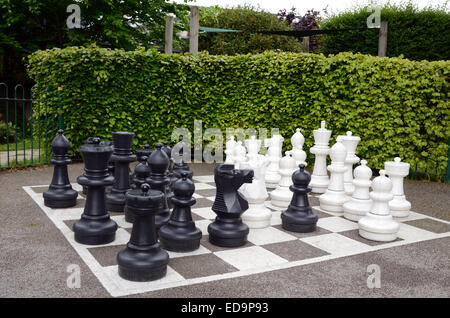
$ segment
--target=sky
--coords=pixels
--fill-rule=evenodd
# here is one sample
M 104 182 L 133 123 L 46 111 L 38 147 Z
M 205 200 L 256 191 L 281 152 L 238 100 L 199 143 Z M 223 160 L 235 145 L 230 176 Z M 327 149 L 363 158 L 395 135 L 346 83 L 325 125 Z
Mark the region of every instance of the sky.
M 315 0 L 311 1 L 305 0 L 197 0 L 193 2 L 188 3 L 192 5 L 195 4 L 199 6 L 207 6 L 218 5 L 222 7 L 233 7 L 239 5 L 250 4 L 252 5 L 273 13 L 278 13 L 279 10 L 284 8 L 288 9 L 295 7 L 299 14 L 304 14 L 309 9 L 321 10 L 328 6 L 328 11 L 330 14 L 345 11 L 345 9 L 350 8 L 356 5 L 362 5 L 367 4 L 370 0 Z M 450 1 L 446 0 L 412 0 L 413 3 L 417 4 L 420 9 L 429 5 L 436 6 L 440 6 Z M 391 3 L 404 3 L 406 0 L 390 0 Z M 379 0 L 375 3 L 382 4 L 388 2 L 388 0 Z M 184 3 L 184 0 L 171 0 L 178 3 Z M 450 6 L 450 4 L 447 4 L 447 10 Z

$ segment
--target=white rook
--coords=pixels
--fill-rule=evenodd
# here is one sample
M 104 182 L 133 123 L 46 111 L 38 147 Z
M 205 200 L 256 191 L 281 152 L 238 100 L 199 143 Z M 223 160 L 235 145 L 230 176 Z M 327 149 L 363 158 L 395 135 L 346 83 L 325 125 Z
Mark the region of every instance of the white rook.
M 315 141 L 315 145 L 310 148 L 310 152 L 315 155 L 315 161 L 312 175 L 311 176 L 311 180 L 309 185 L 312 189 L 312 193 L 324 193 L 328 187 L 329 181 L 327 170 L 326 158 L 330 151 L 329 142 L 331 135 L 331 131 L 325 128 L 325 121 L 321 121 L 321 128 L 317 129 L 313 131 Z
M 400 218 L 405 218 L 409 215 L 411 207 L 411 203 L 407 201 L 405 196 L 403 187 L 404 179 L 409 173 L 410 165 L 404 162 L 401 162 L 401 158 L 395 157 L 393 162 L 391 161 L 385 162 L 384 166 L 387 174 L 391 180 L 393 185 L 392 189 L 393 199 L 389 203 L 389 207 L 391 211 L 393 217 Z

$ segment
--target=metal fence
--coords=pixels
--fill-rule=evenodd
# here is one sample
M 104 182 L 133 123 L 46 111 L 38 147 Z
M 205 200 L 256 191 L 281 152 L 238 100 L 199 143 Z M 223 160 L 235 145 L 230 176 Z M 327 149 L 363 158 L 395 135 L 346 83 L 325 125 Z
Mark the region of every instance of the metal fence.
M 61 115 L 58 115 L 58 110 L 61 109 L 61 90 L 57 88 L 51 90 L 47 89 L 41 92 L 34 86 L 28 89 L 20 84 L 10 88 L 6 83 L 0 83 L 0 169 L 31 166 L 35 166 L 49 163 L 52 155 L 50 144 L 57 131 L 63 124 Z

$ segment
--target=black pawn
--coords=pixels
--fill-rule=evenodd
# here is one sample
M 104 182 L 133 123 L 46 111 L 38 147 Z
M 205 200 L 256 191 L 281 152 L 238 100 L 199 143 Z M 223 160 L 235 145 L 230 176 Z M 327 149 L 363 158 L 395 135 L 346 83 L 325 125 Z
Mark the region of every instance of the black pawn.
M 225 247 L 235 247 L 245 245 L 249 231 L 248 226 L 242 222 L 241 216 L 248 208 L 248 203 L 244 197 L 237 191 L 243 183 L 251 183 L 254 175 L 253 170 L 247 169 L 234 169 L 234 164 L 220 164 L 215 168 L 214 175 L 216 186 L 216 195 L 212 209 L 217 215 L 214 222 L 208 226 L 209 242 L 215 245 Z
M 106 244 L 112 242 L 115 238 L 115 233 L 117 229 L 117 224 L 110 217 L 106 210 L 105 201 L 105 186 L 112 185 L 114 178 L 108 174 L 107 163 L 113 151 L 112 147 L 100 142 L 100 138 L 93 137 L 88 139 L 86 144 L 80 147 L 80 151 L 84 160 L 85 168 L 84 166 L 85 173 L 77 178 L 78 184 L 87 186 L 87 193 L 85 207 L 80 219 L 74 223 L 73 228 L 75 235 L 75 241 L 82 244 L 93 245 Z
M 174 195 L 171 200 L 174 206 L 171 216 L 167 224 L 164 225 L 160 228 L 159 233 L 160 241 L 164 249 L 177 252 L 187 252 L 199 249 L 202 233 L 195 225 L 194 221 L 192 220 L 191 207 L 196 203 L 196 199 L 192 197 L 195 191 L 195 186 L 193 182 L 187 178 L 188 174 L 184 171 L 182 174 L 182 178 L 176 181 L 173 187 Z
M 130 188 L 130 171 L 129 164 L 136 160 L 136 155 L 133 154 L 131 149 L 134 133 L 130 132 L 113 132 L 112 135 L 113 136 L 114 150 L 110 160 L 114 162 L 114 183 L 110 192 L 106 194 L 106 206 L 108 211 L 119 212 L 124 212 L 125 202 L 125 194 Z
M 71 144 L 63 134 L 63 130 L 58 130 L 58 134 L 52 141 L 51 146 L 55 157 L 50 161 L 54 166 L 52 181 L 48 190 L 43 193 L 44 201 L 45 206 L 53 208 L 65 208 L 75 206 L 78 193 L 74 190 L 73 190 L 69 180 L 67 166 L 71 161 L 67 154 Z
M 136 165 L 134 172 L 134 176 L 132 188 L 135 189 L 135 188 L 140 189 L 142 185 L 142 184 L 146 183 L 146 178 L 148 178 L 150 174 L 150 169 L 147 162 L 147 158 L 148 157 L 144 156 L 140 159 L 144 160 L 142 162 Z M 125 209 L 125 220 L 128 222 L 132 223 L 134 219 L 134 217 L 132 213 L 128 210 L 128 206 L 126 204 Z
M 167 170 L 169 166 L 169 158 L 163 150 L 162 152 L 162 144 L 157 142 L 156 148 L 151 154 L 148 159 L 148 165 L 150 169 L 150 176 L 145 180 L 149 183 L 151 188 L 162 192 L 164 196 L 159 210 L 155 217 L 155 222 L 157 230 L 159 230 L 161 226 L 167 223 L 169 219 L 170 215 L 170 210 L 167 203 L 166 190 L 166 186 L 170 181 L 167 175 Z
M 135 189 L 131 190 L 126 193 L 127 207 L 134 215 L 134 220 L 130 239 L 126 248 L 118 253 L 117 258 L 119 276 L 127 280 L 140 282 L 156 280 L 165 276 L 167 271 L 167 265 L 169 261 L 169 255 L 165 250 L 161 249 L 157 239 L 157 234 L 155 226 L 155 217 L 163 197 L 162 191 L 150 190 L 149 184 L 143 184 L 140 189 Z
M 283 229 L 288 231 L 304 233 L 315 231 L 318 218 L 318 216 L 313 213 L 308 199 L 308 194 L 312 189 L 308 186 L 311 179 L 311 176 L 309 172 L 305 171 L 305 165 L 300 163 L 299 167 L 300 169 L 294 172 L 292 176 L 293 185 L 290 186 L 290 190 L 294 193 L 292 199 L 286 211 L 283 211 L 281 215 Z

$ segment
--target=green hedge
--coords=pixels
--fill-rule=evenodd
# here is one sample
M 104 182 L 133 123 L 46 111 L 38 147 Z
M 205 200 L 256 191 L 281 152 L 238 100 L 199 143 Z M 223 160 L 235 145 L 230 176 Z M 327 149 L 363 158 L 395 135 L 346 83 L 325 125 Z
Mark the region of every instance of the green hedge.
M 387 4 L 381 9 L 381 21 L 388 21 L 387 57 L 397 57 L 402 55 L 406 58 L 414 60 L 450 60 L 450 37 L 448 33 L 450 26 L 450 13 L 444 9 L 434 8 L 419 9 L 410 3 L 401 5 Z M 336 54 L 340 52 L 348 52 L 378 55 L 378 29 L 369 29 L 365 31 L 348 31 L 321 36 L 321 52 L 325 54 Z M 364 6 L 347 12 L 343 12 L 321 21 L 321 29 L 354 28 L 365 28 L 367 19 L 371 13 Z
M 321 120 L 327 120 L 327 127 L 333 130 L 331 145 L 337 136 L 349 130 L 362 138 L 356 154 L 368 160 L 372 168 L 383 168 L 383 162 L 398 154 L 408 162 L 434 170 L 438 163 L 440 174 L 445 172 L 450 134 L 449 93 L 450 62 L 415 62 L 398 58 L 381 58 L 357 54 L 345 53 L 327 58 L 322 55 L 298 53 L 283 53 L 267 52 L 257 55 L 217 56 L 203 54 L 193 55 L 163 55 L 151 50 L 124 51 L 99 48 L 67 48 L 35 52 L 29 59 L 29 74 L 41 89 L 50 86 L 63 86 L 63 112 L 66 128 L 65 133 L 76 150 L 89 135 L 109 139 L 112 131 L 127 130 L 136 132 L 135 147 L 169 138 L 175 127 L 186 127 L 193 133 L 194 119 L 203 120 L 203 128 L 252 127 L 279 128 L 285 139 L 285 148 L 290 148 L 290 137 L 299 126 L 306 138 L 305 149 L 309 149 L 314 143 L 312 130 L 319 127 Z M 308 154 L 308 159 L 311 163 L 314 157 Z

